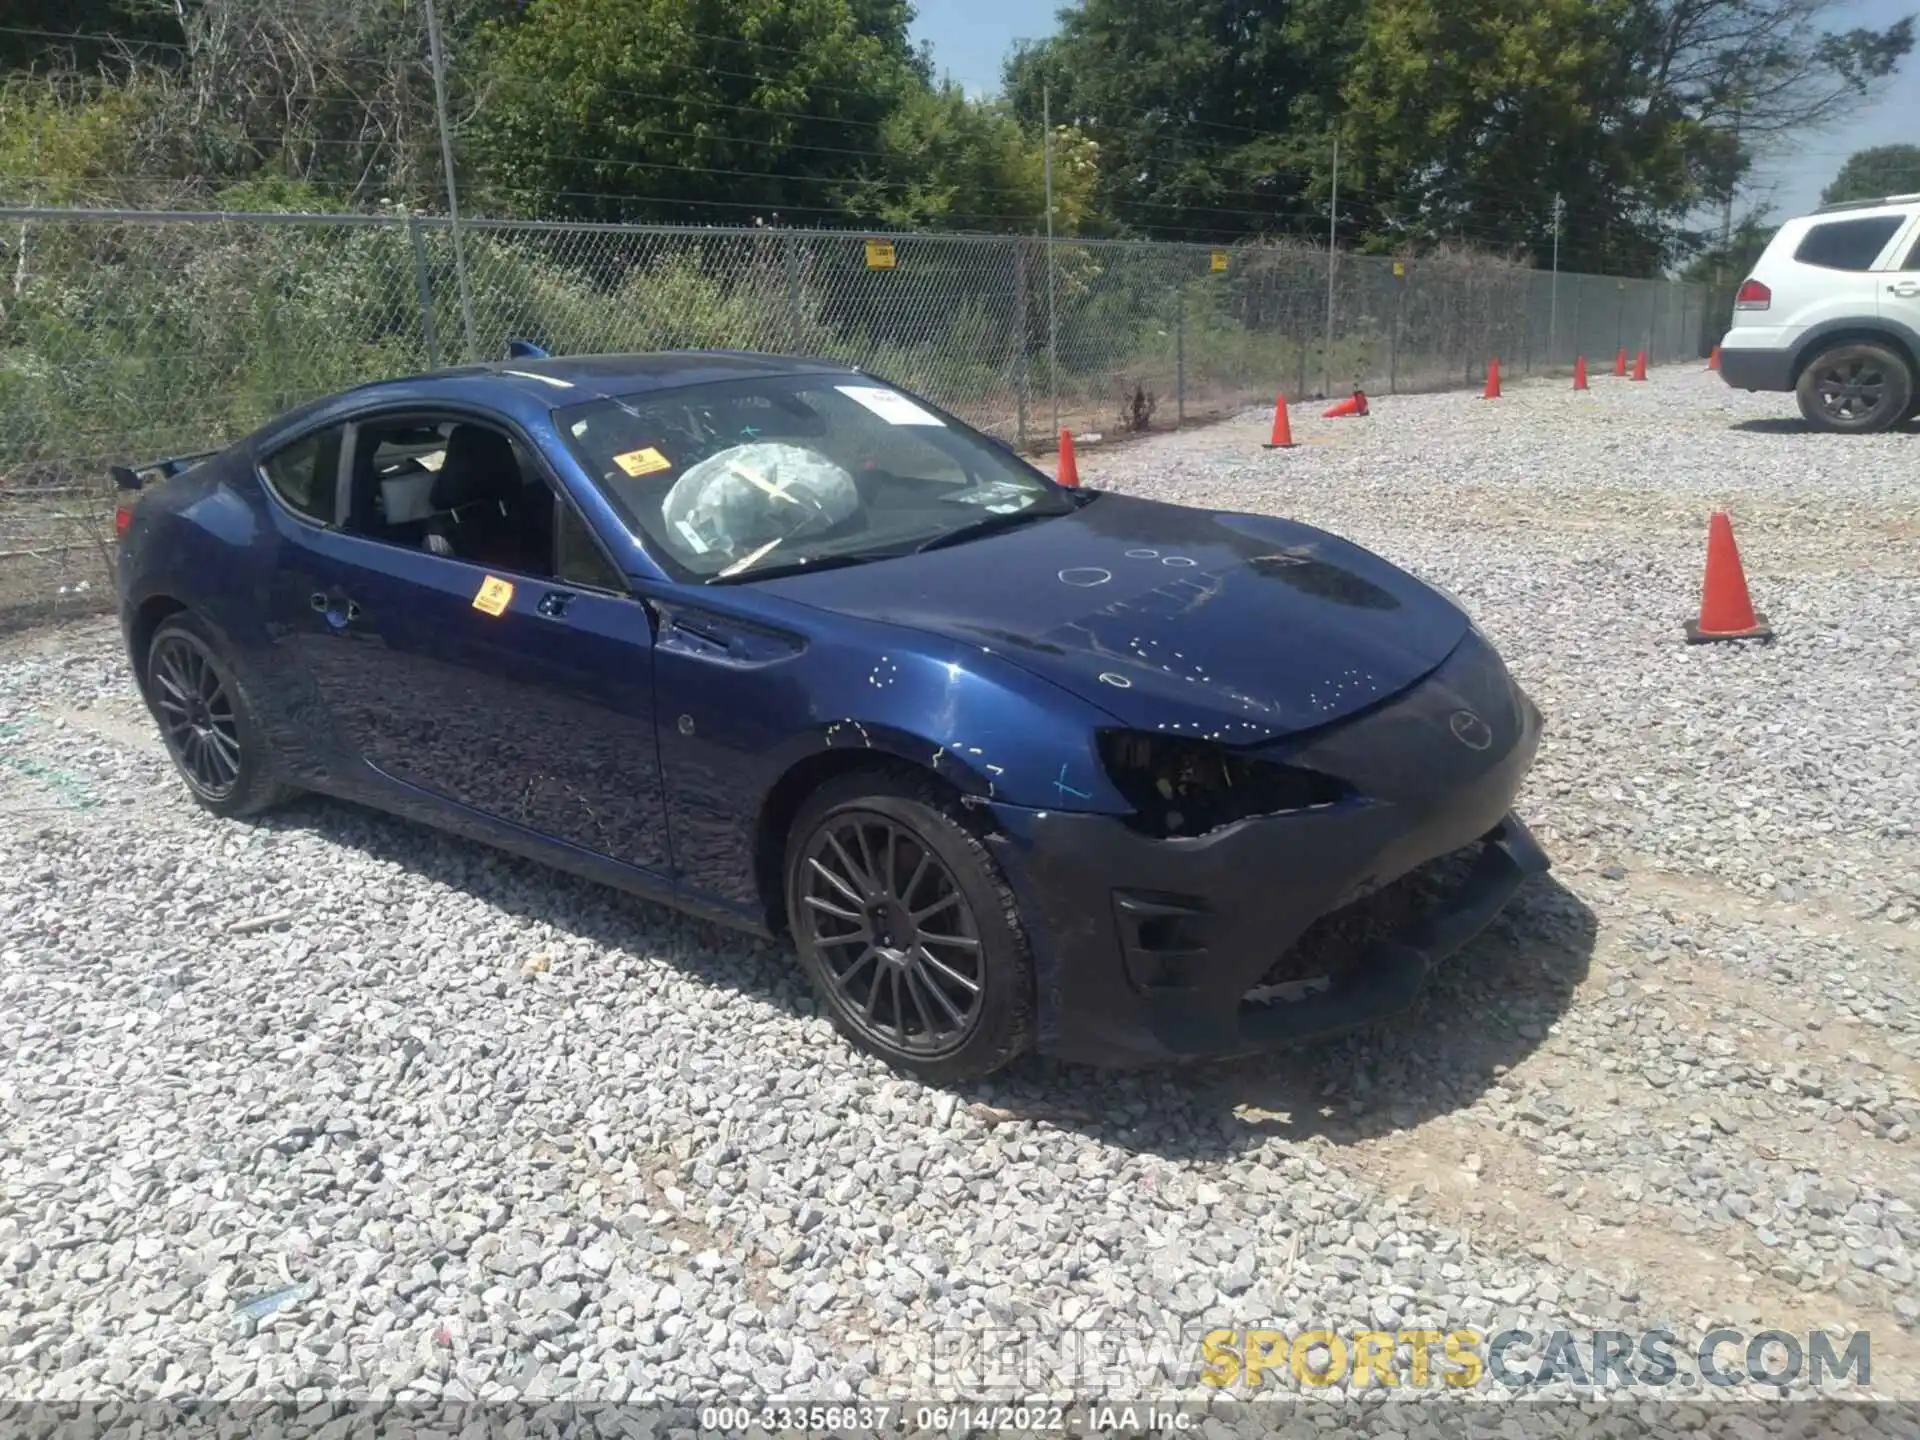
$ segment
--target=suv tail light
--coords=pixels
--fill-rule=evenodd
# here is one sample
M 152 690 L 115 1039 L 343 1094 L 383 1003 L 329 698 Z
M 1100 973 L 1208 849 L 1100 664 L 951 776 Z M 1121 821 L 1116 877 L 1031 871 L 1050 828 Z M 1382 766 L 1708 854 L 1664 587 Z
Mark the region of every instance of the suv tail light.
M 133 516 L 132 506 L 121 504 L 116 507 L 114 518 L 116 536 L 124 535 L 131 523 Z
M 1765 310 L 1769 308 L 1771 297 L 1770 288 L 1755 279 L 1748 279 L 1740 287 L 1735 298 L 1735 310 Z

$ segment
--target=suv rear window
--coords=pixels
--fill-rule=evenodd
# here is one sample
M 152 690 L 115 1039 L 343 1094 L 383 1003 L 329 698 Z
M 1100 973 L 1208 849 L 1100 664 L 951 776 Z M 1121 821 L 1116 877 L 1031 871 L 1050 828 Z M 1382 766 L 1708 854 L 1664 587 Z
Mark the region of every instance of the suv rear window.
M 1866 271 L 1905 221 L 1903 216 L 1892 215 L 1826 222 L 1810 228 L 1793 255 L 1798 263 L 1846 271 Z

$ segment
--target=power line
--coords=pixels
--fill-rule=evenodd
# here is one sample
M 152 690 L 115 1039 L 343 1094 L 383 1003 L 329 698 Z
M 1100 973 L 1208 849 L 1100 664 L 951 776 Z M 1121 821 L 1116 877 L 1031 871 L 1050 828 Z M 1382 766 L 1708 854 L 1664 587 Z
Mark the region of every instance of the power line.
M 107 33 L 55 31 L 13 26 L 0 25 L 0 34 L 9 34 L 32 38 L 91 42 L 106 45 L 120 45 L 132 48 L 166 49 L 184 52 L 189 48 L 181 43 L 135 39 Z

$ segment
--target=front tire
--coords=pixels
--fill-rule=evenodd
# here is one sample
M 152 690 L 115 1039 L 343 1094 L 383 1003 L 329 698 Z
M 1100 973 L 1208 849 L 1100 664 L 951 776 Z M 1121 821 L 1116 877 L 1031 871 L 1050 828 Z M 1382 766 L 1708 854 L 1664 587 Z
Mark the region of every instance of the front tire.
M 1807 364 L 1796 383 L 1796 394 L 1802 416 L 1815 426 L 1837 433 L 1860 434 L 1883 432 L 1906 417 L 1915 400 L 1915 377 L 1903 357 L 1885 345 L 1868 342 L 1847 342 L 1820 353 Z
M 155 631 L 145 658 L 145 692 L 172 762 L 197 804 L 217 815 L 231 819 L 256 814 L 286 799 L 292 793 L 275 780 L 272 762 L 247 695 L 217 650 L 209 630 L 189 612 L 168 617 Z
M 936 1084 L 980 1078 L 1004 1067 L 1031 1046 L 1035 981 L 1028 943 L 1010 890 L 983 842 L 961 821 L 958 806 L 931 781 L 882 771 L 864 771 L 832 779 L 802 805 L 788 836 L 786 900 L 791 929 L 803 963 L 842 1035 L 896 1068 Z

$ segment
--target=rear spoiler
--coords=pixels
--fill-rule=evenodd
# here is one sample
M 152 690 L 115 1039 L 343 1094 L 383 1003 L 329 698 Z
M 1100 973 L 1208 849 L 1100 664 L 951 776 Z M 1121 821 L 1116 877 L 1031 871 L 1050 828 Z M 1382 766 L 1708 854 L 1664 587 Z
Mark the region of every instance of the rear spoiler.
M 141 490 L 148 479 L 168 479 L 185 471 L 221 452 L 209 451 L 166 458 L 131 466 L 109 465 L 109 472 L 119 490 L 134 492 Z

